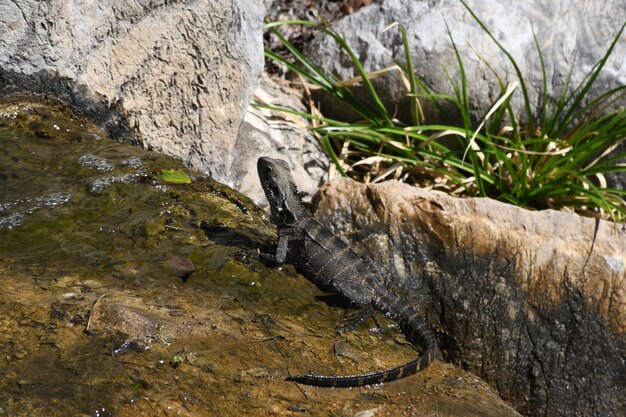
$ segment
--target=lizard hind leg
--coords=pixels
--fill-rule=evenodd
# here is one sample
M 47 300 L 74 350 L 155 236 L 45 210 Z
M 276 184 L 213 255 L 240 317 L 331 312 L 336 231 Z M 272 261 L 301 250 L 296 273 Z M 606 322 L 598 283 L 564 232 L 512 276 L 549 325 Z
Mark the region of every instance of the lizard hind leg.
M 353 331 L 357 328 L 363 323 L 367 320 L 375 315 L 376 311 L 372 305 L 367 305 L 353 313 L 347 315 L 343 321 L 337 326 L 336 333 L 339 334 L 344 334 Z

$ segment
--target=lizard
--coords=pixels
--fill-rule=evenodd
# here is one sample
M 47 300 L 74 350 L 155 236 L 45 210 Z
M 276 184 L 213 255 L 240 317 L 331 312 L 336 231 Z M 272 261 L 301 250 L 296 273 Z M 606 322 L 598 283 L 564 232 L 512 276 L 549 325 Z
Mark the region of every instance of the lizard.
M 378 310 L 395 321 L 409 342 L 422 348 L 422 353 L 415 359 L 405 364 L 385 370 L 362 374 L 343 376 L 317 375 L 313 374 L 290 376 L 286 379 L 301 384 L 326 387 L 354 387 L 378 384 L 399 379 L 418 372 L 426 368 L 435 360 L 437 348 L 436 338 L 431 330 L 419 317 L 414 308 L 404 302 L 385 285 L 385 277 L 375 265 L 360 256 L 328 228 L 312 217 L 302 201 L 302 194 L 298 192 L 287 161 L 262 156 L 257 163 L 259 179 L 270 206 L 272 222 L 277 226 L 278 240 L 275 254 L 265 255 L 278 265 L 284 262 L 293 264 L 298 272 L 322 290 L 338 293 L 354 305 L 363 309 L 355 315 L 354 323 L 343 331 L 351 331 Z

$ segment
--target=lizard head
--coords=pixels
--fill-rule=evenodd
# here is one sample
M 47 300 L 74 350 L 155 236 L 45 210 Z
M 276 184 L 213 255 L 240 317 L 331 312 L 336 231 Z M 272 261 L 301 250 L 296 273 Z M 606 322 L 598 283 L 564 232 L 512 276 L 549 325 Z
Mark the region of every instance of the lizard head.
M 291 225 L 295 224 L 299 215 L 302 210 L 299 193 L 293 179 L 289 166 L 286 161 L 267 157 L 262 157 L 258 159 L 257 166 L 258 173 L 261 184 L 271 208 L 272 218 L 280 225 Z

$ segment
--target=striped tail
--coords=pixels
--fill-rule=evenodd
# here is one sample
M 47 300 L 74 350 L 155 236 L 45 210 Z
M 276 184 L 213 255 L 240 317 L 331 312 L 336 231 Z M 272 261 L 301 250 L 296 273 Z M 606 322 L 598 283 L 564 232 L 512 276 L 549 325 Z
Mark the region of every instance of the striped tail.
M 344 376 L 309 375 L 293 376 L 288 377 L 287 380 L 301 384 L 325 387 L 358 387 L 368 385 L 373 385 L 396 380 L 416 373 L 428 367 L 436 358 L 437 345 L 435 337 L 429 327 L 420 319 L 415 311 L 407 306 L 401 309 L 399 314 L 394 313 L 395 308 L 380 308 L 384 311 L 388 311 L 391 316 L 396 318 L 404 334 L 410 342 L 423 348 L 423 352 L 418 358 L 400 366 L 381 371 L 363 374 Z M 398 300 L 394 298 L 393 303 L 385 306 L 396 306 Z

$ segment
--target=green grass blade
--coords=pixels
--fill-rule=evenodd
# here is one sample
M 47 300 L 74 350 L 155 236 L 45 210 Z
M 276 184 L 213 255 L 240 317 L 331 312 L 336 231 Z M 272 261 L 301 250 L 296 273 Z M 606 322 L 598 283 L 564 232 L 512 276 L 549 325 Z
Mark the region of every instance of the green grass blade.
M 620 29 L 603 57 L 595 66 L 586 82 L 581 87 L 578 93 L 574 98 L 568 110 L 563 117 L 563 124 L 567 125 L 574 121 L 573 116 L 580 106 L 589 91 L 612 53 L 615 46 L 620 39 L 623 32 L 626 27 L 626 21 Z
M 528 130 L 534 133 L 535 129 L 535 122 L 533 113 L 530 104 L 529 97 L 524 79 L 520 69 L 512 55 L 504 48 L 487 27 L 469 7 L 464 0 L 460 0 L 462 4 L 482 29 L 494 42 L 499 49 L 505 54 L 512 65 L 517 75 L 524 98 L 524 105 L 529 125 Z
M 376 111 L 376 115 L 381 118 L 383 123 L 388 124 L 392 124 L 392 121 L 381 99 L 375 89 L 363 65 L 349 45 L 347 43 L 338 33 L 331 29 L 327 29 L 324 31 L 335 39 L 335 40 L 349 56 L 359 75 L 362 79 L 366 90 L 374 102 L 374 106 Z
M 335 165 L 340 174 L 345 177 L 347 174 L 343 168 L 342 164 L 332 146 L 329 136 L 324 136 L 322 143 L 323 143 L 324 148 L 331 159 Z
M 533 38 L 540 62 L 540 64 L 542 75 L 542 83 L 541 106 L 540 113 L 538 116 L 542 129 L 546 124 L 547 107 L 548 99 L 547 77 L 545 63 L 542 51 L 538 41 L 534 27 L 531 21 L 531 26 Z
M 423 123 L 422 116 L 421 118 L 417 101 L 418 88 L 418 84 L 412 64 L 411 53 L 406 32 L 405 25 L 399 24 L 400 31 L 402 39 L 406 65 L 406 69 L 405 73 L 408 78 L 410 86 L 410 93 L 412 97 L 410 101 L 410 111 L 413 125 L 418 125 Z

